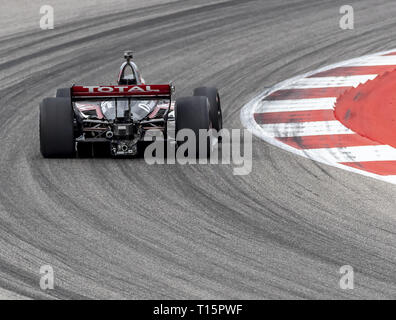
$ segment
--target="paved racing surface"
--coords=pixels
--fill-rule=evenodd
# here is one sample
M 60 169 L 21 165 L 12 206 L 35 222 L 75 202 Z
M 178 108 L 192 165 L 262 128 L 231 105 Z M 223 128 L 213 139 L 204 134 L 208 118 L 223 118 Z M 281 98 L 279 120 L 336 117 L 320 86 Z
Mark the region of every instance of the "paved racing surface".
M 124 50 L 134 48 L 137 61 L 148 83 L 175 81 L 179 96 L 191 94 L 193 88 L 204 84 L 218 86 L 222 94 L 225 128 L 241 128 L 240 111 L 244 104 L 267 88 L 281 81 L 323 66 L 370 53 L 395 48 L 396 8 L 393 1 L 355 1 L 355 31 L 343 31 L 338 27 L 341 1 L 154 1 L 116 1 L 93 6 L 94 1 L 69 1 L 67 6 L 60 1 L 47 1 L 54 6 L 56 27 L 54 31 L 41 31 L 38 26 L 40 4 L 21 1 L 1 1 L 0 56 L 0 127 L 1 141 L 0 168 L 0 277 L 1 297 L 54 298 L 177 298 L 279 299 L 283 298 L 394 298 L 396 294 L 396 239 L 395 186 L 390 184 L 328 166 L 292 154 L 254 138 L 253 170 L 251 175 L 235 177 L 231 165 L 148 166 L 143 159 L 129 160 L 94 159 L 44 160 L 39 153 L 38 130 L 38 103 L 43 97 L 55 95 L 55 89 L 76 83 L 93 84 L 114 83 Z M 39 269 L 44 264 L 52 265 L 55 272 L 55 291 L 42 292 L 39 286 Z M 339 268 L 347 263 L 355 269 L 355 290 L 344 291 L 339 288 Z

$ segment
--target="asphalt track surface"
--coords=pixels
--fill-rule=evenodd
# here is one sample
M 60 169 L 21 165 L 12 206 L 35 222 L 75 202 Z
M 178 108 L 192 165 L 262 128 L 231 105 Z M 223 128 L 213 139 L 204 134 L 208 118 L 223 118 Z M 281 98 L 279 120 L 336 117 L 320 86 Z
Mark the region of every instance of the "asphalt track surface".
M 43 97 L 54 95 L 56 88 L 78 83 L 91 84 L 114 83 L 124 49 L 134 48 L 136 59 L 148 83 L 175 81 L 179 96 L 191 94 L 193 88 L 204 84 L 217 86 L 221 91 L 226 128 L 241 128 L 240 111 L 244 104 L 267 88 L 285 79 L 333 63 L 373 52 L 396 48 L 396 6 L 393 1 L 350 1 L 355 9 L 355 30 L 345 31 L 339 28 L 339 11 L 342 1 L 161 1 L 117 1 L 94 6 L 95 1 L 72 1 L 66 6 L 63 1 L 46 1 L 55 7 L 56 30 L 43 31 L 38 27 L 40 2 L 1 1 L 0 64 L 0 131 L 1 139 L 0 168 L 0 297 L 142 299 L 158 298 L 255 299 L 313 298 L 317 299 L 396 298 L 396 235 L 395 186 L 308 160 L 254 139 L 253 172 L 246 176 L 233 176 L 233 165 L 148 166 L 143 159 L 131 160 L 94 159 L 44 160 L 39 153 L 38 130 L 38 103 Z M 39 288 L 39 268 L 47 263 L 55 270 L 55 290 L 44 292 Z M 339 268 L 347 263 L 355 269 L 355 290 L 344 291 L 339 288 Z

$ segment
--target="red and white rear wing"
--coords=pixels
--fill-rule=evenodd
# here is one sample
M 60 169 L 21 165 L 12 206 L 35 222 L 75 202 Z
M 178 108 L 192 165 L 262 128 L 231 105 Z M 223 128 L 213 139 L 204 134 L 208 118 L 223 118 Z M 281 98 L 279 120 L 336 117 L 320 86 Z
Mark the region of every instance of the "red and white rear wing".
M 171 85 L 167 84 L 168 85 L 137 85 L 127 86 L 123 85 L 109 86 L 72 86 L 71 91 L 72 97 L 77 98 L 84 98 L 107 97 L 148 97 L 158 99 L 163 98 L 170 99 L 172 93 L 172 89 Z

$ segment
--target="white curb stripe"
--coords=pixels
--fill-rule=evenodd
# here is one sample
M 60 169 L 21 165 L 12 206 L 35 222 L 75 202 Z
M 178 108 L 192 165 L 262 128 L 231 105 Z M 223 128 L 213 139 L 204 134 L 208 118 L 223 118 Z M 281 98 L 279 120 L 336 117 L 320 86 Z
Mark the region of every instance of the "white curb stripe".
M 349 66 L 375 66 L 392 65 L 396 65 L 396 56 L 386 56 L 377 55 L 373 56 L 363 57 L 361 59 L 353 61 L 353 62 L 346 64 Z
M 392 161 L 396 160 L 396 149 L 386 145 L 382 145 L 378 146 L 359 146 L 355 147 L 335 148 L 314 149 L 304 150 L 309 157 L 316 158 L 318 157 L 326 159 L 333 159 L 340 163 L 345 162 L 354 162 L 377 161 Z
M 318 98 L 316 99 L 310 99 L 288 100 L 282 100 L 264 101 L 257 106 L 256 113 L 282 112 L 302 111 L 317 110 L 329 110 L 333 109 L 337 98 Z
M 361 75 L 355 76 L 333 77 L 324 77 L 304 78 L 292 83 L 284 89 L 304 89 L 315 88 L 338 87 L 356 87 L 360 84 L 367 82 L 368 80 L 372 80 L 378 75 L 374 74 L 375 75 Z
M 268 136 L 275 137 L 296 137 L 318 135 L 348 134 L 356 134 L 338 121 L 316 121 L 314 122 L 309 122 L 287 123 L 264 124 L 260 125 L 262 129 Z

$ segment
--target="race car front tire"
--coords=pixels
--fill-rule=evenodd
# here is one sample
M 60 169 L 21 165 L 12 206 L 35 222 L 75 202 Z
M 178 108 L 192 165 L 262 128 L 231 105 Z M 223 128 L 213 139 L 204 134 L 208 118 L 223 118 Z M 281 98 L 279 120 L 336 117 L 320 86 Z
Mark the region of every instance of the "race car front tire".
M 199 131 L 204 130 L 208 131 L 212 127 L 211 124 L 209 112 L 209 103 L 207 98 L 202 96 L 195 96 L 193 97 L 189 97 L 177 98 L 175 106 L 175 114 L 176 136 L 180 130 L 189 129 L 193 131 L 196 139 L 196 156 L 198 156 L 200 151 L 199 148 L 203 145 L 199 143 Z M 207 151 L 207 155 L 209 155 L 210 147 L 210 143 L 209 138 L 206 142 Z M 185 141 L 178 141 L 178 145 L 180 145 Z
M 220 100 L 220 96 L 218 91 L 217 88 L 211 87 L 199 87 L 194 90 L 194 96 L 203 96 L 208 98 L 210 107 L 210 118 L 214 129 L 218 131 L 220 131 L 221 130 L 223 126 L 222 121 L 222 113 Z
M 40 129 L 40 147 L 43 157 L 48 158 L 67 158 L 75 156 L 74 127 L 73 121 L 74 117 L 70 98 L 45 98 L 40 105 L 40 121 L 39 125 Z

